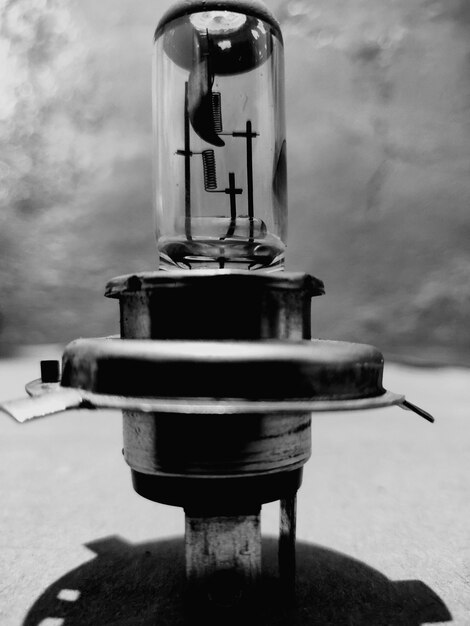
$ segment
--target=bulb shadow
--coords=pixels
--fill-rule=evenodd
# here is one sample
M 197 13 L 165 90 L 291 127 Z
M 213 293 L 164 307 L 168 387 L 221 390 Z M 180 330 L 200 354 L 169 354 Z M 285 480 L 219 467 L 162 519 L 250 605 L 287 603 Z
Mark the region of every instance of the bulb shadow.
M 263 576 L 259 587 L 257 610 L 241 620 L 232 610 L 225 616 L 218 615 L 217 623 L 300 626 L 326 625 L 345 626 L 417 626 L 424 624 L 451 621 L 452 617 L 444 603 L 430 587 L 418 580 L 392 581 L 367 565 L 343 554 L 314 545 L 299 542 L 297 546 L 297 598 L 295 606 L 288 606 L 283 602 L 277 577 L 277 539 L 269 538 L 263 541 Z M 184 538 L 177 538 L 142 544 L 133 545 L 118 537 L 108 537 L 85 544 L 96 556 L 56 581 L 36 600 L 25 618 L 22 626 L 37 626 L 48 623 L 66 626 L 176 626 L 191 623 L 201 623 L 201 619 L 191 619 L 185 601 Z

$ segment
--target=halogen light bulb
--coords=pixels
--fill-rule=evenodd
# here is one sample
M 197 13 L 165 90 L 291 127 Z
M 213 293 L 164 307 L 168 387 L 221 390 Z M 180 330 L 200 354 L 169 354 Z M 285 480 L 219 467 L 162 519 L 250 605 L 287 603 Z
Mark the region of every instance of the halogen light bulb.
M 155 160 L 155 196 L 157 240 L 161 269 L 196 268 L 282 269 L 284 264 L 287 218 L 286 152 L 284 109 L 284 65 L 282 35 L 278 23 L 265 7 L 258 2 L 186 0 L 175 5 L 163 16 L 156 29 L 153 93 Z

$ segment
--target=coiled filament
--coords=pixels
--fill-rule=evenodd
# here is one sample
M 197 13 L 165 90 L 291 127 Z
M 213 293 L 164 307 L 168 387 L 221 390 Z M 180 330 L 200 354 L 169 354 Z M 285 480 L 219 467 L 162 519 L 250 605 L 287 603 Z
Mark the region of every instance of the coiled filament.
M 221 133 L 223 130 L 222 113 L 221 96 L 220 92 L 212 92 L 212 109 L 213 115 L 214 131 L 217 133 Z
M 217 190 L 216 166 L 214 150 L 212 149 L 207 149 L 202 152 L 203 167 L 204 185 L 204 189 L 207 191 Z

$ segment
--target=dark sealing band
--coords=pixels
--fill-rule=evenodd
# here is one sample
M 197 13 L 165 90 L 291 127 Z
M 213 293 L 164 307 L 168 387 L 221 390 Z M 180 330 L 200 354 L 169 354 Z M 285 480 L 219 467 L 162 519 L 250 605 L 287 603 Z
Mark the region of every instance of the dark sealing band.
M 133 487 L 138 494 L 145 498 L 158 503 L 174 506 L 184 507 L 187 513 L 193 516 L 200 514 L 209 515 L 252 514 L 258 512 L 262 504 L 282 499 L 296 492 L 301 487 L 303 468 L 296 470 L 265 475 L 259 477 L 253 476 L 241 478 L 185 478 L 151 475 L 131 470 Z

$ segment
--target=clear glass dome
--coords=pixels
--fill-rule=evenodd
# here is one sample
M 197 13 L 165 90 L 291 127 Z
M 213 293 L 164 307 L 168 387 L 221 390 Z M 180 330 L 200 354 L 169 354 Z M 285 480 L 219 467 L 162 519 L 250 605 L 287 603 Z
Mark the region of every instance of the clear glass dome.
M 284 98 L 284 66 L 282 37 L 278 23 L 262 5 L 252 2 L 182 2 L 171 9 L 162 19 L 156 31 L 153 94 L 155 161 L 155 196 L 157 240 L 161 269 L 197 268 L 282 269 L 284 262 L 287 222 L 286 155 Z

